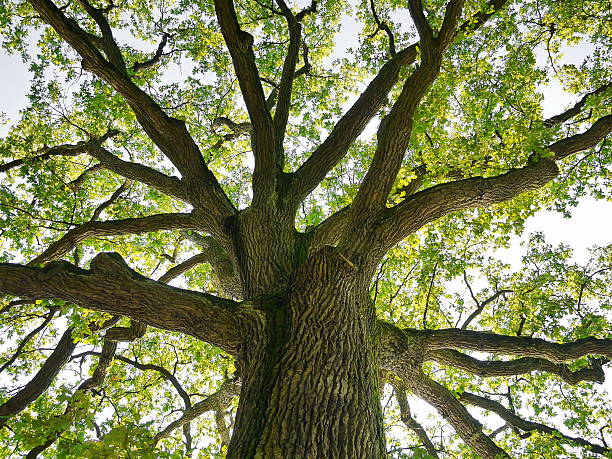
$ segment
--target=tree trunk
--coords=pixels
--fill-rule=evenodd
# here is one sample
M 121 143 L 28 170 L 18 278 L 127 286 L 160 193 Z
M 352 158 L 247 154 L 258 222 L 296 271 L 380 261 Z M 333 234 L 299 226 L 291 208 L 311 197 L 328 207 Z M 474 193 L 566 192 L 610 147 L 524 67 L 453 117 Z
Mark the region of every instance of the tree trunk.
M 287 296 L 277 301 L 266 299 L 253 307 L 260 313 L 260 320 L 251 321 L 252 327 L 244 332 L 251 344 L 256 336 L 258 345 L 241 349 L 241 373 L 243 384 L 233 437 L 228 452 L 228 458 L 385 458 L 384 436 L 379 396 L 376 347 L 376 321 L 367 292 L 367 282 L 362 282 L 354 267 L 333 248 L 328 247 L 311 256 L 295 273 Z

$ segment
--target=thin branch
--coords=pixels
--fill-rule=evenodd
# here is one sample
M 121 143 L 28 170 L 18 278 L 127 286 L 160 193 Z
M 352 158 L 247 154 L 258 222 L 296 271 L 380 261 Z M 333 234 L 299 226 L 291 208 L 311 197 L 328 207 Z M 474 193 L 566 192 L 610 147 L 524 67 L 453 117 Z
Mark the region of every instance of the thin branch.
M 154 55 L 149 59 L 145 61 L 141 62 L 135 62 L 133 65 L 133 72 L 135 73 L 145 68 L 151 67 L 157 64 L 161 60 L 164 55 L 164 49 L 170 36 L 170 34 L 163 32 L 162 38 Z
M 370 0 L 370 4 L 372 15 L 374 20 L 377 25 L 377 30 L 374 34 L 380 30 L 384 31 L 387 35 L 389 43 L 389 53 L 391 57 L 395 56 L 397 52 L 396 53 L 395 39 L 390 27 L 385 21 L 381 21 L 376 11 L 374 0 Z
M 518 429 L 528 432 L 536 431 L 550 435 L 572 446 L 577 445 L 589 449 L 595 453 L 605 455 L 609 454 L 612 450 L 606 447 L 592 443 L 582 438 L 569 436 L 552 427 L 536 422 L 525 420 L 521 418 L 506 408 L 499 402 L 472 393 L 464 392 L 460 394 L 459 400 L 485 409 L 494 412 L 501 417 L 504 421 Z
M 612 85 L 612 83 L 607 83 L 586 94 L 573 106 L 567 110 L 561 113 L 556 115 L 549 118 L 544 121 L 544 127 L 550 127 L 562 123 L 572 118 L 580 113 L 582 109 L 585 105 L 589 97 L 605 93 Z
M 239 395 L 240 389 L 240 382 L 228 381 L 222 385 L 218 391 L 210 395 L 203 400 L 195 404 L 189 409 L 186 410 L 180 418 L 172 422 L 154 437 L 153 443 L 156 444 L 162 439 L 170 435 L 174 430 L 195 419 L 204 413 L 213 410 L 225 410 L 233 397 Z
M 73 157 L 88 152 L 92 146 L 101 144 L 106 140 L 118 134 L 120 132 L 113 130 L 111 130 L 102 136 L 85 141 L 82 141 L 75 144 L 66 144 L 48 148 L 44 148 L 35 155 L 29 158 L 24 158 L 16 159 L 0 165 L 0 173 L 6 172 L 27 162 L 39 161 L 43 161 L 55 156 Z
M 46 314 L 44 319 L 42 323 L 23 338 L 20 342 L 15 351 L 0 368 L 0 373 L 4 371 L 8 367 L 14 363 L 19 357 L 23 350 L 30 340 L 43 330 L 50 323 L 58 309 L 53 308 Z
M 398 383 L 391 383 L 400 408 L 400 414 L 402 422 L 411 430 L 415 433 L 424 446 L 431 457 L 436 459 L 439 457 L 435 447 L 424 428 L 416 420 L 412 415 L 405 389 L 403 389 Z
M 63 235 L 60 239 L 53 243 L 41 254 L 28 263 L 29 266 L 39 265 L 59 258 L 71 250 L 82 241 L 90 237 L 113 236 L 132 234 L 140 234 L 158 231 L 178 229 L 191 229 L 196 227 L 192 214 L 176 213 L 174 214 L 159 214 L 146 217 L 104 221 L 90 221 L 74 228 Z

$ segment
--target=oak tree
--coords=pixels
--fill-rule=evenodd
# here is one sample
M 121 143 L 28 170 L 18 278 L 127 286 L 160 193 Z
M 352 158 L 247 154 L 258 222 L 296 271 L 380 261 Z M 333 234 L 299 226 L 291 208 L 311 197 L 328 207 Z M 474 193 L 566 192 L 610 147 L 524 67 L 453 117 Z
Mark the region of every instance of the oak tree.
M 28 63 L 32 76 L 29 103 L 0 143 L 0 276 L 2 341 L 0 407 L 0 454 L 4 457 L 228 457 L 232 458 L 535 457 L 610 456 L 611 413 L 601 386 L 612 351 L 610 297 L 612 254 L 609 247 L 594 248 L 587 264 L 574 262 L 569 247 L 549 245 L 539 233 L 529 240 L 520 270 L 496 259 L 496 254 L 536 211 L 548 207 L 567 213 L 585 193 L 608 198 L 612 157 L 605 139 L 610 132 L 610 4 L 600 0 L 367 0 L 359 1 L 211 0 L 117 1 L 95 0 L 1 0 L 0 13 L 3 47 Z M 553 80 L 575 98 L 556 102 L 565 109 L 550 117 L 541 90 Z M 589 53 L 584 62 L 566 62 L 561 55 L 579 45 Z M 432 421 L 413 409 L 418 398 L 436 410 Z

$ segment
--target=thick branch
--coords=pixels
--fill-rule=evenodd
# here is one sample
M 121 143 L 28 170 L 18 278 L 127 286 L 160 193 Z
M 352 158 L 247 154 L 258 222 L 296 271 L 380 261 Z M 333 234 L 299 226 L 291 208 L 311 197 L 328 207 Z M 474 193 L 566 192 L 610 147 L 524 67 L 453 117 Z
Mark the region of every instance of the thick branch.
M 174 213 L 176 214 L 161 214 L 145 217 L 106 221 L 90 221 L 72 229 L 46 249 L 43 253 L 32 260 L 28 265 L 32 266 L 39 265 L 59 258 L 72 249 L 80 242 L 90 237 L 96 237 L 115 236 L 131 234 L 139 234 L 158 231 L 177 229 L 192 229 L 196 227 L 192 214 Z
M 51 25 L 60 36 L 78 52 L 83 59 L 84 68 L 94 73 L 109 84 L 124 97 L 134 112 L 139 122 L 152 140 L 173 163 L 194 190 L 193 196 L 197 197 L 199 206 L 214 215 L 220 220 L 234 213 L 234 207 L 221 188 L 215 177 L 205 164 L 199 148 L 188 132 L 184 122 L 168 116 L 151 97 L 142 90 L 125 74 L 104 59 L 97 48 L 89 39 L 88 34 L 81 29 L 75 21 L 71 20 L 50 0 L 30 0 L 31 5 L 38 11 L 44 21 Z
M 181 180 L 173 176 L 166 175 L 154 169 L 144 165 L 123 160 L 118 157 L 109 151 L 93 143 L 88 149 L 88 153 L 99 161 L 102 166 L 111 171 L 126 178 L 144 183 L 164 193 L 177 198 L 182 201 L 193 203 L 198 201 L 189 193 Z
M 586 131 L 558 141 L 546 147 L 555 154 L 555 160 L 564 158 L 574 153 L 585 150 L 594 146 L 612 131 L 612 115 L 608 115 L 599 119 Z
M 507 453 L 496 445 L 488 436 L 483 433 L 481 424 L 475 419 L 470 414 L 448 389 L 421 373 L 418 377 L 416 376 L 405 381 L 409 388 L 418 396 L 422 398 L 430 404 L 450 423 L 466 444 L 470 446 L 479 456 L 488 459 L 497 459 L 505 457 L 509 457 Z
M 545 359 L 555 363 L 561 363 L 574 360 L 586 355 L 600 355 L 610 360 L 612 359 L 612 339 L 601 339 L 590 337 L 566 343 L 555 343 L 536 338 L 517 336 L 508 336 L 485 332 L 449 328 L 445 329 L 421 331 L 414 330 L 410 333 L 423 336 L 425 348 L 429 351 L 436 351 L 444 349 L 462 349 L 499 354 L 514 355 Z
M 499 402 L 467 392 L 463 392 L 460 396 L 460 400 L 470 404 L 496 413 L 509 424 L 518 429 L 528 432 L 536 431 L 548 434 L 562 441 L 571 445 L 578 445 L 589 449 L 595 453 L 604 455 L 610 453 L 611 449 L 592 443 L 582 438 L 569 436 L 552 427 L 536 422 L 524 420 L 506 408 Z
M 575 385 L 582 381 L 604 382 L 605 376 L 600 360 L 592 360 L 592 366 L 573 371 L 566 364 L 555 363 L 545 359 L 528 357 L 507 361 L 483 361 L 449 348 L 428 353 L 426 357 L 442 364 L 454 367 L 482 377 L 495 377 L 510 376 L 538 371 L 556 374 L 569 384 Z
M 256 64 L 252 47 L 253 37 L 240 28 L 232 0 L 215 0 L 215 8 L 217 17 L 222 33 L 231 56 L 236 74 L 253 128 L 252 145 L 255 158 L 255 168 L 253 176 L 254 195 L 259 194 L 261 188 L 268 190 L 275 174 L 279 171 L 279 152 L 275 151 L 275 139 L 272 119 L 267 105 Z
M 286 20 L 289 34 L 289 44 L 284 61 L 274 117 L 273 121 L 274 125 L 274 132 L 276 143 L 276 148 L 280 151 L 283 147 L 283 141 L 287 125 L 291 103 L 291 95 L 301 44 L 301 25 L 298 19 L 293 14 L 287 5 L 284 0 L 277 0 L 278 5 Z M 316 11 L 316 3 L 314 1 L 312 11 Z M 282 168 L 282 162 L 280 166 Z
M 16 394 L 0 405 L 0 428 L 4 426 L 9 418 L 22 411 L 48 389 L 59 372 L 69 360 L 76 346 L 76 342 L 72 338 L 72 328 L 68 328 L 63 334 L 53 352 L 46 360 L 40 369 L 32 379 Z M 0 291 L 6 281 L 3 275 L 0 275 Z M 0 263 L 0 273 L 2 273 L 2 266 Z
M 54 262 L 42 268 L 36 268 L 13 264 L 0 264 L 0 291 L 17 296 L 33 298 L 57 298 L 66 300 L 86 308 L 125 316 L 155 327 L 185 333 L 218 346 L 231 354 L 235 353 L 239 339 L 236 329 L 234 314 L 238 307 L 237 303 L 210 295 L 171 287 L 144 277 L 129 268 L 118 254 L 103 253 L 96 256 L 92 261 L 90 270 L 80 269 L 66 262 Z
M 291 190 L 294 205 L 300 202 L 311 193 L 333 167 L 337 164 L 370 121 L 387 101 L 387 96 L 396 83 L 401 69 L 415 61 L 417 54 L 417 45 L 415 44 L 397 53 L 394 57 L 386 62 L 375 77 L 353 105 L 336 124 L 334 128 L 325 141 L 315 150 L 307 161 L 294 173 Z

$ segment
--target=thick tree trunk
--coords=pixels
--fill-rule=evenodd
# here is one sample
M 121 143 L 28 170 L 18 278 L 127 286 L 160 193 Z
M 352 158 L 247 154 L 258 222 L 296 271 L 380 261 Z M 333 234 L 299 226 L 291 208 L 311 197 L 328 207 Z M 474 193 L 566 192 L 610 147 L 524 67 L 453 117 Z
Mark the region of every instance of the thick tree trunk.
M 245 335 L 259 337 L 258 344 L 241 350 L 243 385 L 234 433 L 229 449 L 228 458 L 381 458 L 385 456 L 382 416 L 379 401 L 376 353 L 376 321 L 367 293 L 367 283 L 362 283 L 354 268 L 335 249 L 327 247 L 316 254 L 296 270 L 288 296 L 275 302 L 268 299 L 254 306 L 254 316 L 259 315 L 259 320 L 250 321 L 252 328 L 244 331 Z

